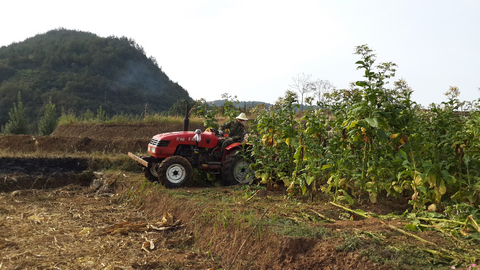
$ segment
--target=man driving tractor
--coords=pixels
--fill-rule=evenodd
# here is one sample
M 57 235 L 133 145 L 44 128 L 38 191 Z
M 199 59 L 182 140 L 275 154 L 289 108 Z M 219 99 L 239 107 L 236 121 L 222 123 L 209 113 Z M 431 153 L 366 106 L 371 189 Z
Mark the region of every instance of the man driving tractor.
M 228 138 L 223 141 L 221 149 L 221 153 L 223 153 L 224 149 L 229 145 L 235 142 L 239 142 L 243 141 L 245 134 L 245 129 L 244 122 L 250 120 L 246 117 L 246 113 L 241 113 L 235 118 L 237 119 L 224 124 L 220 127 L 220 131 L 221 130 L 228 134 Z

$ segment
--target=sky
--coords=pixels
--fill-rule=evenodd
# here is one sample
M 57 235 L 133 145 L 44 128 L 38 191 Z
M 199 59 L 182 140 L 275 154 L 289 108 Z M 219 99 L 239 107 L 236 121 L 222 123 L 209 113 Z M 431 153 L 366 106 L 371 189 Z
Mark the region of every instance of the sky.
M 144 49 L 148 57 L 154 57 L 167 76 L 187 90 L 192 98 L 210 101 L 221 99 L 222 94 L 227 93 L 243 101 L 260 101 L 273 103 L 289 89 L 298 74 L 311 75 L 312 80 L 327 80 L 338 89 L 348 88 L 350 83 L 362 79 L 362 72 L 356 69 L 355 62 L 361 59 L 353 54 L 355 46 L 366 44 L 376 52 L 377 63 L 392 62 L 398 64 L 395 80 L 403 78 L 413 90 L 413 100 L 424 106 L 434 103 L 440 103 L 447 100 L 445 94 L 451 85 L 458 87 L 461 93 L 460 100 L 472 101 L 480 97 L 480 0 L 442 0 L 335 0 L 297 0 L 293 1 L 271 0 L 165 0 L 150 1 L 98 0 L 71 1 L 57 0 L 17 0 L 2 2 L 0 46 L 5 46 L 59 28 L 89 32 L 102 37 L 114 36 L 131 38 Z

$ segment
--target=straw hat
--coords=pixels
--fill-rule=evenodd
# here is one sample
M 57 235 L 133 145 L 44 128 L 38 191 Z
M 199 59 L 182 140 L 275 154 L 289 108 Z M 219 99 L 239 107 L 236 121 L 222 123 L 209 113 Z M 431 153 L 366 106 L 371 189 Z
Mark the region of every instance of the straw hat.
M 247 118 L 245 113 L 241 113 L 240 115 L 235 118 L 237 119 L 245 121 L 247 121 L 250 119 Z

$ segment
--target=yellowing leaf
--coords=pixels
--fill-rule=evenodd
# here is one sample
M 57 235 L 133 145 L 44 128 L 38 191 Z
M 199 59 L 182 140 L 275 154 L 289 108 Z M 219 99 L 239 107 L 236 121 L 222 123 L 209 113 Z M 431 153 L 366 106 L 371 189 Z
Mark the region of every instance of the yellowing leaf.
M 402 193 L 403 189 L 401 185 L 394 185 L 393 188 L 396 192 L 401 193 Z
M 394 139 L 398 137 L 400 133 L 395 133 L 397 134 L 392 134 L 390 135 L 390 139 Z
M 441 201 L 442 194 L 438 191 L 440 190 L 434 190 L 435 196 L 435 201 L 438 203 L 442 202 Z
M 290 138 L 287 138 L 285 141 L 288 146 L 290 146 Z
M 434 188 L 436 185 L 436 175 L 430 175 L 426 177 L 425 180 L 426 182 L 430 184 L 429 188 Z
M 267 182 L 269 175 L 268 173 L 263 173 L 261 176 L 262 179 L 260 183 L 263 184 L 267 184 Z
M 334 178 L 333 174 L 327 181 L 328 184 L 332 184 L 331 183 Z
M 302 192 L 302 196 L 303 195 L 306 193 L 307 187 L 306 186 L 302 186 L 301 188 Z
M 422 177 L 419 175 L 416 176 L 414 181 L 417 186 L 421 185 L 422 183 Z
M 376 203 L 377 201 L 377 197 L 376 193 L 370 193 L 369 196 L 370 200 L 372 203 Z
M 358 123 L 358 121 L 354 120 L 356 121 L 352 121 L 347 127 L 347 129 L 351 129 L 355 127 Z
M 440 184 L 439 189 L 438 189 L 441 195 L 444 195 L 446 193 L 446 189 L 445 182 L 444 180 L 441 180 Z
M 366 135 L 366 129 L 363 127 L 361 127 L 362 135 Z
M 292 184 L 294 183 L 290 181 L 290 178 L 286 177 L 282 179 L 285 187 L 288 187 Z
M 328 169 L 329 168 L 333 166 L 330 164 L 327 165 L 323 165 L 321 169 L 322 170 Z
M 313 176 L 307 176 L 306 179 L 307 184 L 310 185 L 311 185 L 311 184 L 315 179 L 315 177 Z

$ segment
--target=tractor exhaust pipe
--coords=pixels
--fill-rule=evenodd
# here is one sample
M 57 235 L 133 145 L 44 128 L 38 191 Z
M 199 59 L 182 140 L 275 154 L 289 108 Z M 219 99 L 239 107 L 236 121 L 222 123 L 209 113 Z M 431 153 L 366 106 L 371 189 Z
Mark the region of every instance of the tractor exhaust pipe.
M 188 131 L 189 125 L 189 116 L 188 118 L 189 110 L 189 104 L 187 100 L 185 99 L 186 104 L 186 108 L 184 122 L 183 130 L 186 131 Z

